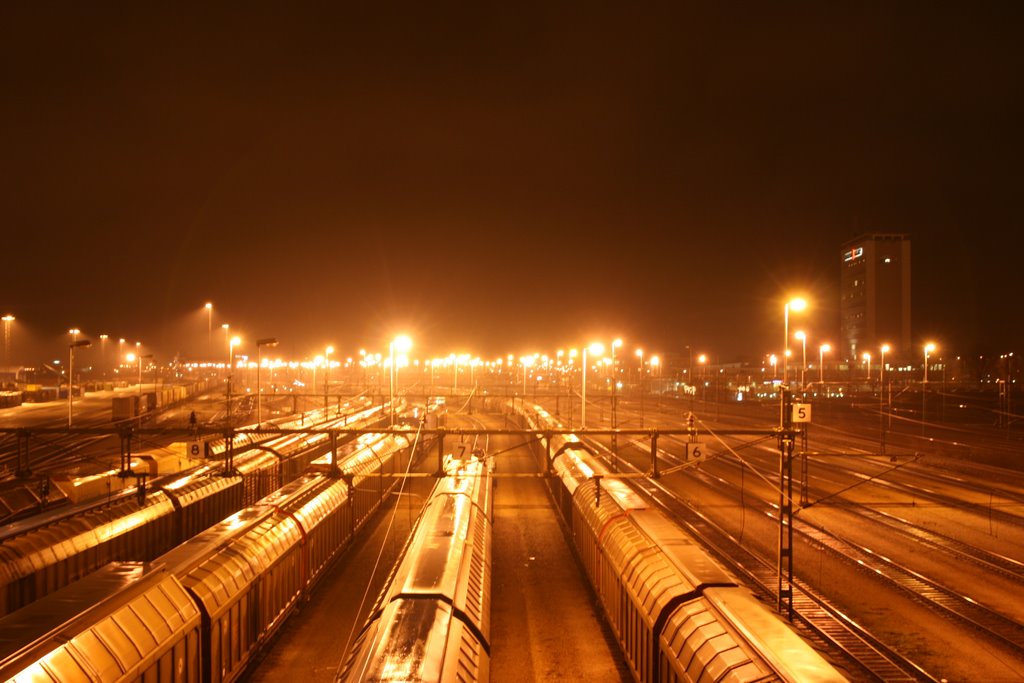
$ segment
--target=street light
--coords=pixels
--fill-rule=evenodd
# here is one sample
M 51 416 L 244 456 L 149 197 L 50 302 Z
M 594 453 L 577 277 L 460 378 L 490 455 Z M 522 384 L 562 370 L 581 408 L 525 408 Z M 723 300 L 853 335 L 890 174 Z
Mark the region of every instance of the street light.
M 72 425 L 73 397 L 73 370 L 74 350 L 77 348 L 82 348 L 91 346 L 91 341 L 87 340 L 72 341 L 69 345 L 68 388 L 68 430 Z
M 581 413 L 581 427 L 586 429 L 586 400 L 587 378 L 586 378 L 588 362 L 587 357 L 588 350 L 593 354 L 602 355 L 604 351 L 604 345 L 598 342 L 594 342 L 588 347 L 583 348 L 582 388 L 581 397 L 582 402 Z
M 644 365 L 644 352 L 642 348 L 637 348 L 635 352 L 639 359 L 640 375 L 639 385 L 640 391 L 640 427 L 643 428 L 644 422 L 644 382 L 645 378 Z
M 806 345 L 807 335 L 803 330 L 795 332 L 794 337 L 802 341 L 802 350 L 801 381 L 801 389 L 805 386 L 806 356 Z
M 930 353 L 936 349 L 936 344 L 929 342 L 924 345 L 924 368 L 923 381 L 926 385 L 928 381 L 928 361 Z
M 264 338 L 256 341 L 258 362 L 257 360 L 257 425 L 262 424 L 262 411 L 261 409 L 262 387 L 260 379 L 261 363 L 261 351 L 263 346 L 277 346 L 279 341 L 275 338 Z
M 707 366 L 706 364 L 708 359 L 706 355 L 702 353 L 699 355 L 697 360 L 699 365 L 702 366 L 702 400 L 706 405 L 706 395 L 707 391 L 706 382 L 706 374 Z
M 824 385 L 823 376 L 823 357 L 824 353 L 831 351 L 831 347 L 829 343 L 824 343 L 819 346 L 819 383 Z
M 784 342 L 783 365 L 783 384 L 788 386 L 788 357 L 790 353 L 789 348 L 789 338 L 788 331 L 789 313 L 791 309 L 797 312 L 804 310 L 808 303 L 802 298 L 798 297 L 790 300 L 784 306 Z
M 224 332 L 225 343 L 227 347 L 228 355 L 230 361 L 231 349 L 230 328 L 229 324 L 225 323 L 221 325 Z M 228 369 L 228 374 L 230 374 L 230 369 Z
M 5 366 L 9 366 L 10 364 L 11 329 L 11 325 L 16 318 L 11 314 L 7 314 L 2 317 L 4 324 L 5 359 Z
M 241 341 L 240 337 L 234 336 L 228 342 L 228 363 L 227 374 L 226 397 L 227 404 L 226 411 L 226 418 L 229 425 L 231 416 L 231 401 L 234 364 L 233 359 L 233 351 L 235 346 L 240 345 Z M 224 329 L 227 330 L 226 324 Z
M 870 366 L 872 357 L 870 352 L 864 352 L 862 355 L 863 360 L 865 361 L 866 367 L 866 377 L 869 383 L 870 382 L 871 374 L 871 370 Z
M 101 367 L 103 371 L 104 376 L 106 376 L 106 369 L 107 371 L 105 360 L 105 348 L 107 340 L 110 337 L 106 334 L 100 334 L 99 336 L 101 343 Z
M 325 350 L 324 389 L 324 418 L 327 419 L 328 409 L 329 383 L 330 354 L 334 352 L 335 348 L 331 345 L 328 345 Z
M 413 344 L 411 339 L 408 335 L 400 334 L 393 339 L 389 344 L 390 366 L 390 388 L 389 397 L 390 423 L 393 428 L 395 417 L 394 405 L 397 376 L 396 360 L 395 355 L 396 350 L 400 353 L 408 353 L 411 349 Z
M 886 389 L 884 381 L 885 361 L 885 354 L 891 350 L 890 344 L 882 344 L 880 348 L 880 385 L 879 393 L 880 415 L 880 449 L 883 456 L 885 452 L 885 445 L 886 417 L 888 414 L 891 421 L 891 411 L 886 409 Z M 891 389 L 889 394 L 891 402 Z
M 210 302 L 206 302 L 204 308 L 206 309 L 208 318 L 208 346 L 207 353 L 209 357 L 212 353 L 212 316 L 213 304 Z

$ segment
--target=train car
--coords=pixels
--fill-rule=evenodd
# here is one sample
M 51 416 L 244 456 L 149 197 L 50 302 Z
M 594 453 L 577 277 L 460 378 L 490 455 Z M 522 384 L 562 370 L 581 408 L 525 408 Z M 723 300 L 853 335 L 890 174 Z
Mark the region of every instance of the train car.
M 603 462 L 575 443 L 571 434 L 555 449 L 557 434 L 545 445 L 556 477 L 551 480 L 564 515 L 566 495 L 573 501 L 565 518 L 570 527 L 575 550 L 637 681 L 845 681 L 841 674 L 793 631 L 792 627 L 746 589 L 672 520 L 651 505 L 626 483 L 611 476 Z M 537 431 L 561 427 L 541 407 L 523 411 L 523 418 Z
M 405 439 L 399 435 L 391 437 L 396 448 L 385 452 L 381 438 L 357 450 L 339 464 L 340 469 L 353 471 L 352 477 L 334 478 L 316 473 L 305 474 L 251 506 L 230 515 L 146 565 L 146 572 L 163 571 L 189 599 L 199 619 L 198 644 L 192 627 L 174 629 L 156 624 L 116 623 L 130 633 L 118 646 L 131 641 L 141 662 L 138 667 L 89 669 L 105 649 L 89 635 L 90 652 L 76 660 L 90 673 L 89 680 L 113 681 L 146 680 L 234 681 L 244 673 L 261 647 L 271 638 L 352 537 L 357 525 L 353 520 L 349 486 L 373 475 L 373 468 L 362 470 L 370 460 L 379 468 L 389 468 L 406 457 L 398 447 Z M 42 658 L 23 657 L 21 671 L 31 671 L 34 676 L 66 667 L 48 667 L 48 649 L 31 649 Z M 182 661 L 176 653 L 168 657 L 167 652 L 197 652 L 199 657 L 177 666 L 172 675 L 163 663 L 154 671 L 152 661 Z M 91 594 L 109 604 L 125 600 L 122 589 L 110 587 Z M 98 605 L 86 606 L 79 602 L 75 609 L 84 610 L 100 621 L 107 615 Z M 13 613 L 11 617 L 35 614 L 46 598 Z M 102 569 L 65 590 L 98 582 Z M 145 630 L 160 629 L 160 643 L 144 639 Z M 81 620 L 82 634 L 101 627 L 115 633 L 109 626 L 92 626 Z M 11 640 L 19 649 L 27 646 L 13 634 Z M 69 632 L 62 632 L 66 642 L 77 643 Z M 38 680 L 82 680 L 76 676 Z M 177 634 L 180 640 L 172 643 L 167 631 Z M 389 487 L 378 489 L 384 497 Z M 71 666 L 69 672 L 81 671 Z
M 166 493 L 157 490 L 139 503 L 136 497 L 127 497 L 114 504 L 102 507 L 0 543 L 0 614 L 8 613 L 72 582 L 112 560 L 146 559 L 147 551 L 164 548 L 167 540 L 174 537 L 173 503 Z
M 318 474 L 296 479 L 253 506 L 248 507 L 160 557 L 154 564 L 165 565 L 193 597 L 202 617 L 201 645 L 203 681 L 228 682 L 240 676 L 266 641 L 273 635 L 304 594 L 308 579 L 304 531 L 293 516 L 286 511 L 292 505 L 306 503 L 334 482 Z
M 34 479 L 16 478 L 0 483 L 0 524 L 6 525 L 45 510 L 66 504 L 68 500 L 65 494 L 59 489 L 51 485 L 50 477 L 44 476 Z
M 165 570 L 148 570 L 139 563 L 114 563 L 20 611 L 0 619 L 0 680 L 17 682 L 130 681 L 171 681 L 188 683 L 200 681 L 200 612 L 176 578 Z
M 434 488 L 387 587 L 383 591 L 336 680 L 345 682 L 395 680 L 396 671 L 403 681 L 485 681 L 489 679 L 492 487 L 488 464 L 477 458 L 447 461 L 446 475 Z

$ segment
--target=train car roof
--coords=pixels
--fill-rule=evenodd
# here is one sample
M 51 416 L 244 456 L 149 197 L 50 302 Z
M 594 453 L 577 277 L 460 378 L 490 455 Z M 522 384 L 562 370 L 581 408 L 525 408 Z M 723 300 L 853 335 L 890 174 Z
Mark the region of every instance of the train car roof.
M 162 569 L 151 570 L 138 563 L 114 563 L 11 614 L 0 620 L 0 642 L 5 643 L 0 664 L 0 679 L 9 680 L 23 674 L 25 680 L 81 680 L 88 672 L 107 677 L 124 674 L 140 667 L 185 625 L 199 626 L 199 613 L 191 599 L 173 576 Z

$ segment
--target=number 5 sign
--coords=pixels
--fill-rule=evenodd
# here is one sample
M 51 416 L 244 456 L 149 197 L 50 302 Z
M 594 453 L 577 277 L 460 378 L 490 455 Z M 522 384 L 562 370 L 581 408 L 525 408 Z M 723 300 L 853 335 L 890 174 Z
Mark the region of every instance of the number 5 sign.
M 792 406 L 792 422 L 797 423 L 811 423 L 811 404 L 805 403 L 794 403 Z

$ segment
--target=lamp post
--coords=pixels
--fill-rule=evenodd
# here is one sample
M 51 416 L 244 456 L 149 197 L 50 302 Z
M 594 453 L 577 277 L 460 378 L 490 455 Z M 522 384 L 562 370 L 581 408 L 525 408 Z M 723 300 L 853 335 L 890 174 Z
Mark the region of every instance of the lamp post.
M 706 377 L 707 363 L 708 359 L 706 355 L 702 353 L 697 358 L 698 363 L 702 368 L 702 402 L 706 405 L 706 395 L 707 391 L 706 382 Z
M 640 379 L 639 378 L 640 398 L 640 427 L 643 428 L 644 422 L 644 382 L 645 378 L 644 365 L 644 353 L 642 348 L 637 348 L 635 352 L 639 359 Z
M 207 351 L 208 357 L 212 355 L 212 316 L 213 304 L 210 302 L 206 302 L 204 306 L 207 313 L 208 321 L 208 346 Z
M 872 356 L 870 352 L 864 352 L 862 355 L 863 360 L 865 361 L 866 369 L 866 379 L 870 384 L 871 374 L 871 360 Z
M 807 335 L 803 330 L 795 332 L 794 336 L 802 342 L 802 359 L 800 380 L 801 388 L 805 386 L 806 356 L 806 347 Z
M 141 358 L 141 341 L 137 341 L 135 344 L 136 349 L 135 354 L 136 357 Z M 139 373 L 138 392 L 141 397 L 142 391 L 142 384 L 141 379 L 142 375 L 141 368 Z
M 324 385 L 324 418 L 326 419 L 328 411 L 329 391 L 330 354 L 334 352 L 334 348 L 332 345 L 328 345 L 325 350 Z
M 880 385 L 884 386 L 885 357 L 886 353 L 888 353 L 891 349 L 890 344 L 883 344 L 880 348 Z
M 67 331 L 72 336 L 72 342 L 77 341 L 78 334 L 81 334 L 81 330 L 77 328 L 72 328 Z
M 262 411 L 261 409 L 262 387 L 260 379 L 261 365 L 261 351 L 263 346 L 277 346 L 279 341 L 275 338 L 266 338 L 257 340 L 256 344 L 257 348 L 257 402 L 257 425 L 262 424 Z
M 928 374 L 928 363 L 930 353 L 936 349 L 936 344 L 929 342 L 924 345 L 923 351 L 924 355 L 923 381 L 922 386 L 922 402 L 921 433 L 923 437 L 926 418 Z
M 234 347 L 240 345 L 241 341 L 239 337 L 235 336 L 228 341 L 228 366 L 226 392 L 226 418 L 229 425 L 231 417 L 231 405 L 232 387 L 234 363 L 233 360 Z M 225 325 L 225 330 L 228 328 Z
M 924 345 L 924 358 L 923 381 L 926 385 L 928 381 L 928 362 L 930 353 L 936 349 L 936 344 L 929 342 Z
M 226 345 L 229 358 L 230 360 L 231 350 L 230 328 L 229 324 L 225 323 L 220 326 L 224 332 L 225 343 Z M 228 374 L 230 374 L 230 369 L 228 369 Z
M 395 337 L 389 344 L 390 364 L 390 398 L 389 402 L 390 422 L 392 428 L 395 422 L 395 415 L 394 406 L 397 377 L 396 358 L 395 354 L 396 350 L 400 353 L 408 353 L 412 347 L 412 340 L 408 335 L 402 334 Z
M 808 303 L 802 298 L 798 297 L 790 300 L 784 306 L 784 342 L 783 365 L 783 384 L 788 386 L 788 357 L 790 353 L 789 348 L 789 336 L 788 332 L 789 314 L 791 309 L 796 312 L 804 310 Z
M 598 342 L 594 342 L 588 346 L 583 348 L 582 386 L 581 397 L 582 404 L 581 409 L 581 427 L 586 429 L 586 408 L 587 370 L 588 363 L 587 356 L 588 350 L 594 354 L 601 355 L 604 351 L 604 345 Z
M 12 323 L 16 320 L 12 314 L 8 314 L 1 317 L 4 324 L 5 366 L 10 366 L 11 327 Z
M 106 334 L 100 334 L 99 336 L 101 344 L 101 367 L 103 371 L 104 377 L 106 374 L 106 369 L 105 354 L 106 356 L 105 348 L 107 340 L 110 337 Z
M 819 346 L 819 383 L 824 386 L 823 373 L 823 357 L 824 353 L 831 351 L 831 347 L 829 343 L 824 343 Z
M 91 346 L 91 341 L 87 340 L 77 340 L 69 343 L 68 388 L 68 429 L 72 427 L 73 404 L 73 387 L 74 383 L 73 374 L 73 370 L 74 352 L 76 348 L 82 348 Z
M 889 344 L 882 344 L 880 348 L 880 387 L 879 394 L 880 416 L 880 449 L 882 454 L 885 455 L 886 426 L 886 418 L 889 413 L 886 409 L 887 405 L 886 400 L 886 389 L 884 381 L 885 363 L 885 355 L 891 348 Z M 888 395 L 891 397 L 891 390 Z

